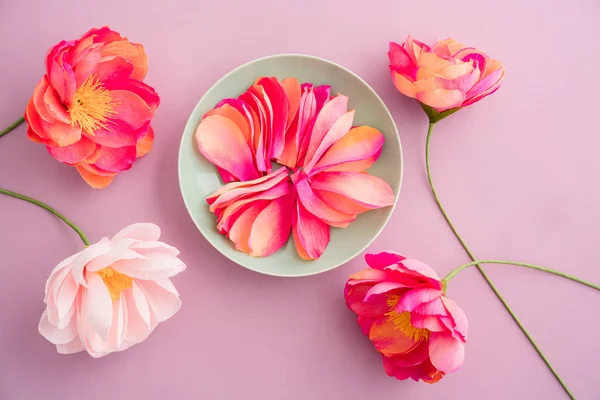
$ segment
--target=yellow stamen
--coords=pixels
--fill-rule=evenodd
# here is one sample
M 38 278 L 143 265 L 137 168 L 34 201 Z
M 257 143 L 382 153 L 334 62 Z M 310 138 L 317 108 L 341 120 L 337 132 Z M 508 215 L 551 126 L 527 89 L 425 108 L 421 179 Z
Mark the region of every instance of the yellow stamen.
M 122 291 L 132 287 L 132 278 L 117 271 L 110 267 L 106 267 L 96 272 L 103 280 L 108 290 L 113 301 L 118 300 Z
M 101 82 L 92 74 L 86 78 L 84 82 L 76 89 L 74 96 L 73 101 L 68 110 L 71 120 L 71 125 L 80 127 L 82 131 L 92 135 L 96 129 L 107 128 L 109 120 L 116 114 L 115 109 L 117 104 L 112 98 L 109 90 L 103 87 Z
M 430 331 L 424 328 L 416 328 L 412 326 L 410 312 L 406 311 L 398 314 L 394 309 L 400 298 L 399 296 L 391 294 L 387 296 L 386 304 L 390 307 L 390 311 L 383 315 L 388 316 L 388 320 L 394 324 L 396 329 L 400 330 L 405 336 L 416 342 L 425 341 L 429 339 Z

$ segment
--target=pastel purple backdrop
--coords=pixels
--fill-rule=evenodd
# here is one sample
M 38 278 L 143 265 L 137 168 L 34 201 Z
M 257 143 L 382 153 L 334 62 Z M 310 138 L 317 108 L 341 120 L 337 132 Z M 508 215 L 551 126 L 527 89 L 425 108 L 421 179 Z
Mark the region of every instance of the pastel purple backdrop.
M 35 84 L 43 73 L 45 52 L 56 42 L 77 37 L 92 27 L 105 24 L 145 46 L 149 59 L 148 83 L 158 89 L 162 102 L 154 121 L 155 149 L 104 191 L 89 189 L 74 170 L 53 160 L 42 147 L 26 140 L 24 126 L 0 140 L 0 186 L 42 199 L 68 215 L 95 241 L 133 222 L 150 221 L 162 226 L 164 240 L 179 247 L 189 270 L 174 279 L 183 300 L 183 309 L 141 345 L 95 361 L 85 354 L 62 356 L 37 333 L 45 279 L 56 263 L 81 248 L 80 240 L 67 226 L 45 211 L 4 196 L 0 200 L 0 398 L 4 400 L 44 399 L 69 400 L 194 398 L 211 399 L 441 399 L 566 399 L 566 395 L 474 268 L 453 281 L 448 293 L 468 314 L 470 329 L 463 369 L 435 385 L 399 382 L 385 375 L 378 357 L 345 306 L 341 289 L 348 275 L 364 267 L 362 256 L 333 271 L 304 279 L 281 279 L 259 275 L 232 264 L 208 244 L 190 221 L 179 192 L 176 164 L 179 139 L 191 109 L 212 83 L 235 66 L 264 55 L 289 52 L 312 54 L 338 62 L 364 78 L 387 103 L 399 127 L 406 163 L 399 204 L 388 226 L 370 248 L 371 252 L 392 249 L 427 262 L 442 275 L 468 259 L 436 208 L 427 185 L 424 167 L 424 144 L 427 120 L 417 104 L 397 93 L 389 79 L 386 54 L 388 40 L 402 41 L 409 32 L 426 43 L 451 35 L 500 59 L 507 68 L 505 83 L 496 94 L 438 124 L 432 143 L 432 167 L 438 191 L 457 227 L 478 258 L 513 259 L 559 269 L 599 283 L 600 168 L 598 118 L 600 5 L 596 0 L 568 2 L 528 1 L 411 1 L 307 0 L 291 2 L 245 1 L 195 1 L 153 2 L 138 0 L 50 1 L 3 0 L 0 5 L 0 52 L 3 56 L 0 78 L 0 128 L 21 115 Z M 535 271 L 497 265 L 486 269 L 578 399 L 598 398 L 597 360 L 600 355 L 600 295 L 591 289 Z

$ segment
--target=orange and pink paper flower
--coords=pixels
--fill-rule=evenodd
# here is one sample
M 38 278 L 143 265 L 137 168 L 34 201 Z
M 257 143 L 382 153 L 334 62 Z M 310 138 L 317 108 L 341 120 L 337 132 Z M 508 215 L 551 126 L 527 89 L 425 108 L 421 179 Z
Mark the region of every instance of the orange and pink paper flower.
M 445 296 L 442 282 L 433 269 L 418 260 L 410 259 L 395 253 L 382 252 L 378 254 L 367 254 L 365 260 L 370 267 L 350 276 L 345 288 L 344 295 L 348 306 L 358 317 L 358 322 L 363 332 L 373 343 L 376 349 L 382 356 L 384 367 L 388 375 L 401 380 L 410 379 L 433 383 L 461 367 L 464 357 L 464 347 L 467 338 L 468 322 L 463 310 L 455 303 Z
M 395 86 L 402 94 L 415 99 L 439 112 L 470 105 L 495 92 L 501 85 L 504 75 L 504 68 L 500 62 L 489 57 L 484 53 L 472 47 L 468 47 L 449 38 L 438 42 L 431 47 L 414 39 L 409 35 L 406 41 L 401 45 L 391 41 L 388 54 L 392 79 Z
M 217 215 L 217 229 L 232 241 L 238 250 L 259 257 L 268 256 L 281 248 L 292 234 L 298 254 L 304 259 L 311 260 L 321 256 L 329 243 L 331 226 L 345 228 L 362 212 L 392 205 L 395 197 L 391 187 L 381 179 L 365 172 L 379 157 L 384 141 L 383 135 L 376 129 L 366 126 L 353 126 L 354 110 L 348 110 L 348 97 L 341 95 L 331 96 L 329 86 L 314 86 L 309 83 L 300 84 L 294 77 L 280 81 L 273 77 L 258 78 L 250 88 L 236 99 L 225 99 L 204 116 L 196 131 L 197 144 L 201 153 L 217 167 L 225 185 L 207 198 L 210 210 Z
M 110 184 L 116 174 L 131 168 L 136 159 L 148 153 L 152 148 L 154 133 L 150 123 L 159 104 L 159 97 L 153 88 L 142 82 L 147 72 L 147 59 L 142 45 L 130 42 L 107 27 L 92 29 L 77 40 L 60 42 L 49 51 L 46 61 L 46 73 L 38 83 L 26 109 L 25 118 L 29 126 L 27 134 L 31 140 L 45 145 L 49 153 L 58 161 L 75 167 L 83 179 L 93 188 L 103 188 Z

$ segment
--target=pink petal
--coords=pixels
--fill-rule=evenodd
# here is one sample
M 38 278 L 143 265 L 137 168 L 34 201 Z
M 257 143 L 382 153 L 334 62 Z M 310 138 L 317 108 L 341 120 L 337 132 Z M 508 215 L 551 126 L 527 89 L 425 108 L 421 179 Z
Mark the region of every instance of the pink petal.
M 210 196 L 207 200 L 210 205 L 210 211 L 214 212 L 217 208 L 227 206 L 235 201 L 254 193 L 265 191 L 275 186 L 288 177 L 287 172 L 284 167 L 254 181 L 246 181 L 244 186 L 233 183 L 225 186 L 233 187 L 228 190 L 218 189 L 223 192 L 217 197 Z M 251 184 L 251 182 L 256 182 L 259 181 L 261 182 L 256 184 Z
M 136 343 L 140 343 L 145 340 L 153 329 L 153 327 L 149 326 L 146 321 L 147 313 L 143 316 L 136 304 L 133 293 L 133 287 L 124 291 L 120 300 L 124 302 L 124 307 L 127 317 L 127 325 L 124 336 L 125 341 L 136 344 Z
M 286 133 L 286 143 L 280 159 L 281 163 L 292 168 L 297 166 L 308 146 L 308 141 L 305 137 L 310 124 L 314 119 L 317 112 L 317 101 L 314 92 L 309 89 L 305 89 L 300 99 L 297 117 L 289 127 Z
M 136 223 L 125 227 L 112 237 L 111 241 L 115 242 L 126 238 L 139 240 L 144 241 L 156 241 L 160 238 L 161 232 L 160 227 L 152 223 Z
M 386 267 L 392 265 L 396 264 L 406 259 L 407 258 L 397 253 L 387 252 L 382 252 L 375 254 L 365 254 L 365 260 L 370 267 L 375 269 L 382 270 Z
M 362 333 L 367 337 L 373 325 L 376 321 L 377 320 L 361 316 L 357 316 L 357 321 L 360 327 L 361 327 Z
M 371 162 L 363 169 L 356 172 L 361 172 L 369 166 L 376 160 L 380 153 L 384 143 L 384 137 L 377 129 L 366 126 L 353 127 L 345 136 L 344 136 L 330 147 L 320 160 L 317 163 L 313 172 L 316 172 L 334 167 L 339 168 L 336 170 L 343 170 L 344 164 L 367 160 Z
M 67 146 L 75 143 L 80 140 L 82 136 L 82 132 L 78 125 L 73 126 L 62 122 L 58 120 L 54 120 L 53 122 L 47 122 L 41 118 L 41 128 L 44 136 L 48 137 L 59 146 Z
M 417 314 L 413 313 L 411 316 L 411 325 L 416 328 L 423 328 L 433 332 L 442 332 L 447 330 L 446 326 L 441 322 L 439 316 L 434 316 Z
M 211 162 L 227 171 L 241 180 L 250 180 L 258 178 L 259 176 L 254 165 L 252 152 L 246 141 L 244 136 L 237 125 L 227 118 L 217 115 L 213 115 L 203 119 L 198 127 L 196 131 L 196 140 L 201 153 Z
M 404 354 L 397 355 L 392 357 L 393 361 L 394 369 L 411 367 L 422 363 L 429 358 L 428 342 L 422 342 L 411 351 Z
M 413 259 L 406 259 L 402 261 L 401 266 L 407 269 L 418 273 L 419 274 L 432 279 L 439 283 L 440 279 L 437 273 L 430 267 L 426 264 L 420 261 Z M 440 287 L 441 290 L 441 284 Z
M 153 88 L 143 82 L 133 79 L 115 79 L 111 80 L 103 81 L 103 86 L 110 91 L 125 91 L 130 92 L 138 96 L 152 109 L 158 108 L 160 101 L 159 96 Z M 140 106 L 139 102 L 137 105 Z
M 136 146 L 137 142 L 142 132 L 137 131 L 126 122 L 120 119 L 113 119 L 106 127 L 97 129 L 92 136 L 87 136 L 96 143 L 103 146 L 115 148 L 127 146 Z
M 344 296 L 348 307 L 355 313 L 360 316 L 375 319 L 384 318 L 385 313 L 389 312 L 390 307 L 387 303 L 387 296 L 381 295 L 371 296 L 370 301 L 366 302 L 364 301 L 366 294 L 373 285 L 371 283 L 355 285 L 351 285 L 348 283 L 345 288 Z
M 107 340 L 113 317 L 112 310 L 112 300 L 109 292 L 101 277 L 97 274 L 93 272 L 86 272 L 87 290 L 87 296 L 82 306 L 85 310 L 83 313 L 85 320 L 85 324 L 91 329 L 99 335 L 102 340 Z
M 423 288 L 421 289 L 417 289 L 411 290 L 404 295 L 399 301 L 395 307 L 395 311 L 399 313 L 406 311 L 412 312 L 414 310 L 423 303 L 427 303 L 442 296 L 442 292 L 439 290 L 428 288 Z
M 301 202 L 297 200 L 296 205 L 296 211 L 293 216 L 293 235 L 296 248 L 298 253 L 302 259 L 311 260 L 319 258 L 325 250 L 330 240 L 330 229 L 328 225 L 305 209 Z
M 101 147 L 100 157 L 92 165 L 106 172 L 119 172 L 130 169 L 136 158 L 136 146 L 126 146 L 118 148 Z
M 245 138 L 247 143 L 250 144 L 252 143 L 250 125 L 249 121 L 245 115 L 236 108 L 228 104 L 225 103 L 211 110 L 203 116 L 206 117 L 212 115 L 220 115 L 229 119 L 236 124 L 242 133 Z M 237 102 L 242 103 L 240 100 L 234 100 Z
M 467 334 L 468 328 L 468 321 L 466 315 L 462 309 L 453 301 L 447 297 L 443 296 L 441 299 L 453 322 L 453 331 L 458 332 L 460 335 L 456 338 L 466 341 Z M 456 337 L 458 335 L 453 335 Z
M 180 259 L 169 254 L 159 251 L 151 251 L 146 252 L 143 259 L 122 259 L 112 264 L 112 268 L 119 272 L 132 278 L 138 279 L 151 280 L 165 278 L 169 278 L 185 270 L 186 266 Z
M 462 366 L 464 359 L 464 344 L 447 333 L 432 332 L 429 347 L 429 355 L 431 362 L 437 369 L 446 373 L 450 373 L 456 371 Z
M 259 214 L 269 205 L 269 201 L 258 200 L 249 204 L 248 208 L 246 206 L 237 218 L 236 218 L 227 234 L 228 238 L 234 243 L 237 250 L 246 253 L 250 253 L 252 249 L 248 246 L 253 224 Z
M 308 145 L 304 159 L 306 162 L 312 160 L 326 135 L 333 126 L 343 115 L 347 113 L 348 97 L 341 95 L 339 95 L 324 105 L 320 112 L 318 114 L 310 134 Z
M 250 237 L 248 243 L 251 250 L 250 255 L 257 257 L 265 257 L 272 254 L 281 248 L 288 240 L 291 229 L 292 221 L 290 217 L 295 199 L 295 197 L 292 193 L 274 200 L 258 214 L 252 226 Z
M 310 175 L 313 168 L 327 150 L 342 137 L 347 134 L 352 126 L 355 111 L 351 110 L 338 119 L 326 134 L 318 146 L 312 158 L 313 159 L 306 157 L 304 161 L 305 165 L 304 169 L 306 174 Z
M 85 137 L 81 137 L 81 139 L 73 144 L 67 146 L 61 147 L 46 146 L 48 151 L 53 157 L 59 161 L 70 165 L 74 165 L 78 164 L 93 153 L 96 148 L 96 144 L 92 141 Z
M 57 352 L 60 354 L 71 354 L 79 352 L 86 350 L 85 349 L 79 337 L 75 337 L 71 342 L 64 344 L 56 344 Z
M 331 192 L 314 189 L 314 193 L 329 206 L 336 210 L 346 214 L 353 215 L 357 215 L 365 212 L 370 210 L 372 208 L 367 208 L 362 206 L 353 200 L 339 194 Z
M 445 308 L 440 296 L 435 298 L 431 301 L 419 304 L 413 309 L 413 313 L 421 315 L 438 316 L 443 323 L 444 321 L 442 317 L 445 317 L 449 314 Z M 425 290 L 424 288 L 419 290 Z M 432 288 L 427 290 L 433 290 Z M 398 306 L 395 308 L 399 309 Z
M 367 301 L 370 297 L 374 295 L 385 294 L 390 291 L 406 287 L 406 285 L 400 283 L 394 282 L 382 282 L 375 285 L 366 293 L 364 301 Z
M 374 209 L 394 205 L 395 196 L 389 184 L 377 177 L 363 173 L 349 172 L 322 172 L 311 177 L 311 189 L 332 192 L 343 196 L 354 202 L 359 206 L 369 209 Z M 336 208 L 334 204 L 328 204 L 334 208 Z
M 299 200 L 306 209 L 306 210 L 330 225 L 338 227 L 347 227 L 352 221 L 356 219 L 356 215 L 350 215 L 342 213 L 332 208 L 325 203 L 314 193 L 309 184 L 307 179 L 299 176 L 301 174 L 297 173 L 291 176 L 297 190 Z
M 269 143 L 268 132 L 268 118 L 267 113 L 261 101 L 254 93 L 247 91 L 238 98 L 245 102 L 249 106 L 253 121 L 256 121 L 254 125 L 253 140 L 250 147 L 253 147 L 256 164 L 256 168 L 260 171 L 267 172 L 270 164 L 267 152 Z
M 415 67 L 414 63 L 405 49 L 400 45 L 394 42 L 390 42 L 389 47 L 388 57 L 391 65 L 394 69 L 400 72 L 406 71 Z
M 74 320 L 69 325 L 62 329 L 60 329 L 55 325 L 50 322 L 48 318 L 48 312 L 44 311 L 41 317 L 38 327 L 39 333 L 45 338 L 49 341 L 54 344 L 65 344 L 69 343 L 74 340 L 77 336 L 77 326 Z
M 272 112 L 271 116 L 272 120 L 272 129 L 271 133 L 272 141 L 272 146 L 269 155 L 270 158 L 279 158 L 283 150 L 285 143 L 285 130 L 287 126 L 289 111 L 289 102 L 284 88 L 276 78 L 263 78 L 257 84 L 263 86 L 265 93 L 269 100 L 272 107 Z
M 166 290 L 153 281 L 141 281 L 137 281 L 138 286 L 142 289 L 145 294 L 149 304 L 158 322 L 160 323 L 165 321 L 172 317 L 181 307 L 181 301 L 178 296 Z

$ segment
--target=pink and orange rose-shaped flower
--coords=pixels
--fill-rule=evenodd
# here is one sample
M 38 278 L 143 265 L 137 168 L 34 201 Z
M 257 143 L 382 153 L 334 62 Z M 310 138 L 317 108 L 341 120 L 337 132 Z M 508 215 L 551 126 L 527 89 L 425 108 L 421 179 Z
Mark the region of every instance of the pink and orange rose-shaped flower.
M 147 72 L 147 59 L 142 45 L 133 43 L 106 27 L 98 29 L 92 29 L 77 40 L 60 42 L 49 51 L 46 61 L 46 73 L 37 85 L 26 109 L 25 118 L 29 126 L 27 134 L 31 140 L 46 145 L 48 152 L 59 161 L 75 167 L 84 180 L 92 187 L 101 188 L 110 184 L 116 174 L 131 168 L 136 159 L 149 152 L 155 138 L 150 122 L 159 103 L 159 97 L 153 88 L 142 82 Z
M 314 86 L 308 83 L 300 84 L 294 77 L 280 81 L 273 77 L 261 78 L 237 99 L 225 99 L 205 115 L 195 134 L 200 152 L 217 167 L 225 185 L 207 199 L 211 211 L 217 215 L 217 228 L 233 242 L 238 250 L 259 257 L 268 256 L 281 248 L 292 234 L 298 254 L 307 261 L 321 257 L 330 241 L 330 226 L 345 228 L 360 214 L 370 210 L 393 205 L 395 198 L 392 188 L 386 182 L 365 172 L 379 157 L 385 138 L 377 129 L 366 126 L 353 126 L 354 110 L 348 110 L 348 97 L 343 95 L 331 96 L 329 86 Z M 275 163 L 282 165 L 279 169 L 274 168 Z
M 387 374 L 401 380 L 411 378 L 416 381 L 421 380 L 428 383 L 436 383 L 446 374 L 456 371 L 463 363 L 468 324 L 466 316 L 460 307 L 444 295 L 443 285 L 438 276 L 429 266 L 417 260 L 406 258 L 398 254 L 385 252 L 377 254 L 368 254 L 365 258 L 370 267 L 352 275 L 346 285 L 344 295 L 348 306 L 358 317 L 358 322 L 363 332 L 373 343 L 377 351 L 381 353 L 385 370 Z
M 68 354 L 86 350 L 92 357 L 100 357 L 116 351 L 121 351 L 145 340 L 158 324 L 167 320 L 179 310 L 181 303 L 178 293 L 169 278 L 185 270 L 186 266 L 178 257 L 179 250 L 160 241 L 160 228 L 153 224 L 144 223 L 127 226 L 111 239 L 104 238 L 58 264 L 51 273 L 46 285 L 45 308 L 39 324 L 39 331 L 46 339 L 55 344 L 59 353 Z
M 431 47 L 414 39 L 410 36 L 402 45 L 392 42 L 388 53 L 392 78 L 395 86 L 402 94 L 416 99 L 423 104 L 441 112 L 470 105 L 495 92 L 500 86 L 504 76 L 504 68 L 500 62 L 487 56 L 482 52 L 472 47 L 468 47 L 451 39 L 439 41 Z

